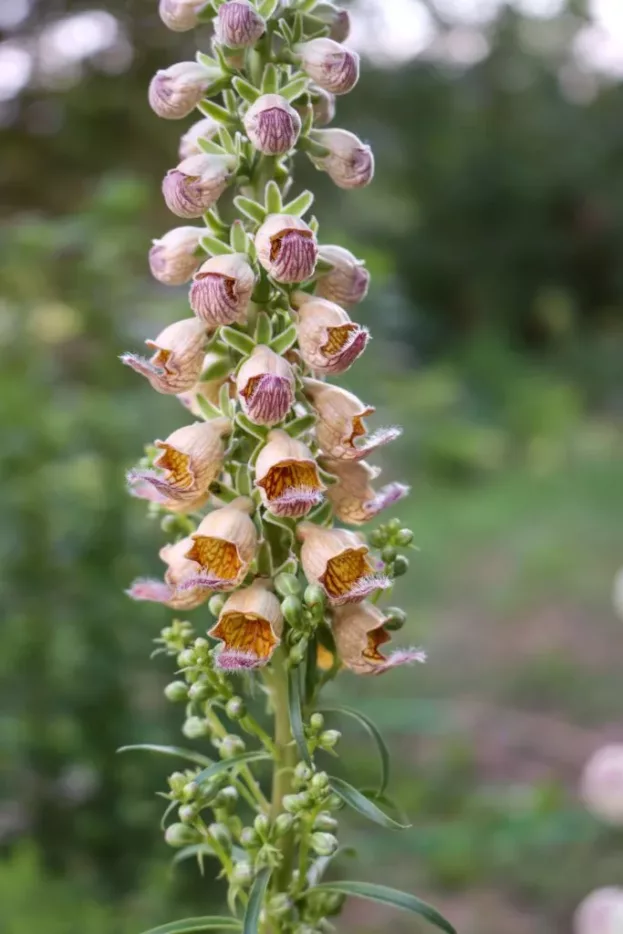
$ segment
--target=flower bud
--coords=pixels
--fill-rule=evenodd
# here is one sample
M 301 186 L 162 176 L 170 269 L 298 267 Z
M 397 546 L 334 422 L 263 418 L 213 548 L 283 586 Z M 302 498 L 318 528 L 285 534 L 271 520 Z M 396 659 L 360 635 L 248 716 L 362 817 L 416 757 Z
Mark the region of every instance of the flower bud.
M 187 116 L 201 100 L 216 76 L 213 72 L 196 62 L 179 62 L 164 70 L 159 70 L 151 81 L 149 88 L 149 103 L 156 114 L 165 119 L 181 119 Z
M 150 359 L 129 353 L 121 355 L 121 361 L 146 378 L 155 390 L 164 394 L 177 394 L 191 389 L 196 383 L 201 373 L 204 357 L 204 347 L 207 340 L 206 325 L 194 317 L 173 323 L 166 328 L 153 340 L 146 340 L 146 345 L 154 352 Z
M 385 612 L 386 612 L 384 627 L 389 632 L 395 632 L 401 630 L 407 621 L 407 615 L 404 610 L 398 607 L 388 607 Z
M 574 934 L 619 934 L 623 929 L 623 888 L 608 887 L 596 890 L 584 899 L 575 913 L 573 927 Z
M 337 186 L 343 189 L 354 189 L 367 186 L 372 180 L 374 173 L 374 158 L 371 148 L 365 144 L 354 134 L 346 130 L 335 128 L 317 130 L 314 134 L 313 140 L 329 150 L 326 156 L 311 158 L 317 168 L 326 172 Z
M 189 280 L 201 263 L 201 257 L 198 252 L 200 238 L 204 232 L 203 228 L 188 226 L 176 228 L 168 232 L 160 240 L 154 240 L 149 255 L 149 263 L 151 272 L 155 279 L 164 284 L 174 286 L 183 284 Z
M 294 596 L 300 593 L 301 585 L 298 579 L 295 575 L 281 571 L 277 576 L 274 581 L 276 591 L 281 597 Z
M 265 814 L 260 814 L 255 818 L 253 826 L 258 836 L 264 839 L 268 836 L 270 829 L 270 823 L 268 818 Z
M 406 547 L 412 543 L 414 536 L 413 531 L 409 529 L 405 528 L 399 531 L 396 536 L 396 543 L 402 547 Z
M 168 845 L 179 848 L 201 841 L 201 834 L 196 830 L 182 823 L 175 823 L 166 828 L 165 835 L 165 840 Z
M 308 644 L 307 638 L 293 646 L 290 650 L 288 656 L 288 661 L 291 666 L 299 666 L 304 660 Z
M 316 712 L 311 715 L 310 720 L 310 725 L 312 732 L 317 733 L 323 729 L 324 725 L 324 718 L 322 714 L 318 712 Z
M 319 745 L 322 749 L 329 750 L 333 749 L 341 737 L 341 733 L 336 730 L 327 730 L 322 733 L 319 738 Z
M 326 772 L 317 772 L 311 779 L 310 787 L 312 792 L 325 792 L 329 784 L 329 777 Z M 332 748 L 337 742 L 342 735 L 337 731 L 333 730 L 331 731 L 325 731 L 320 738 L 320 742 L 323 748 Z M 326 740 L 327 734 L 336 734 L 336 737 L 331 736 Z
M 236 788 L 230 785 L 220 790 L 215 800 L 214 805 L 215 808 L 223 808 L 229 811 L 234 811 L 239 799 L 239 794 Z
M 278 815 L 275 821 L 274 828 L 275 834 L 277 838 L 282 837 L 289 833 L 294 824 L 294 819 L 290 813 L 283 813 Z
M 339 246 L 333 245 L 320 246 L 318 254 L 319 258 L 331 263 L 333 268 L 318 278 L 315 288 L 315 293 L 321 297 L 345 307 L 349 307 L 362 301 L 367 296 L 370 276 L 364 265 L 363 261 L 359 260 L 349 251 Z
M 337 830 L 338 826 L 337 820 L 331 816 L 332 815 L 324 810 L 317 815 L 313 825 L 313 830 L 316 831 L 333 832 Z
M 198 13 L 204 5 L 204 0 L 160 0 L 159 5 L 159 14 L 163 22 L 171 30 L 177 32 L 183 32 L 191 30 L 198 25 Z
M 249 108 L 243 119 L 246 134 L 256 150 L 264 154 L 273 156 L 287 153 L 296 145 L 301 129 L 301 118 L 295 109 L 291 106 L 287 100 L 278 94 L 263 94 Z
M 235 864 L 231 876 L 231 880 L 232 884 L 241 887 L 248 887 L 253 880 L 254 876 L 253 868 L 249 862 L 245 860 L 241 860 Z
M 305 808 L 306 804 L 306 800 L 299 794 L 289 794 L 284 796 L 282 803 L 282 805 L 285 811 L 291 814 L 296 814 Z
M 216 203 L 228 184 L 235 168 L 235 158 L 230 155 L 207 154 L 203 153 L 183 159 L 178 166 L 168 172 L 163 181 L 162 190 L 166 204 L 173 213 L 182 218 L 194 218 L 202 216 L 212 205 Z
M 286 893 L 278 893 L 270 898 L 267 906 L 269 915 L 275 918 L 283 917 L 285 915 L 290 911 L 292 904 Z
M 178 153 L 181 161 L 190 157 L 190 156 L 202 154 L 204 151 L 199 144 L 200 139 L 211 140 L 217 135 L 219 129 L 219 125 L 212 117 L 205 117 L 194 123 L 181 138 Z
M 193 701 L 202 701 L 207 699 L 212 695 L 213 690 L 209 682 L 205 680 L 200 680 L 191 685 L 188 690 L 188 698 Z
M 235 721 L 243 719 L 246 714 L 246 706 L 243 698 L 234 695 L 227 703 L 226 708 L 226 713 L 229 718 Z
M 243 363 L 236 376 L 236 385 L 242 409 L 254 424 L 272 426 L 284 420 L 289 411 L 293 408 L 295 400 L 295 378 L 291 365 L 267 346 L 261 344 L 256 346 L 251 354 Z
M 386 563 L 390 563 L 396 558 L 398 553 L 396 547 L 388 545 L 383 548 L 381 552 L 381 559 Z
M 275 515 L 291 517 L 299 517 L 307 514 L 313 506 L 322 501 L 325 488 L 319 476 L 316 462 L 308 447 L 281 430 L 272 430 L 268 436 L 268 442 L 261 451 L 257 459 L 255 471 L 256 475 L 255 483 L 260 490 L 262 501 L 268 510 Z
M 303 601 L 307 607 L 313 610 L 318 609 L 324 609 L 325 601 L 325 594 L 323 589 L 319 585 L 311 584 L 304 590 Z
M 355 52 L 348 50 L 331 38 L 316 38 L 298 45 L 295 50 L 301 57 L 301 68 L 322 88 L 337 95 L 345 94 L 353 89 L 359 79 L 359 56 Z
M 277 214 L 268 216 L 255 235 L 255 245 L 259 262 L 272 277 L 281 283 L 302 283 L 314 274 L 318 249 L 315 235 L 311 229 L 301 218 L 290 215 Z
M 300 353 L 305 363 L 319 375 L 337 375 L 345 372 L 365 350 L 369 337 L 367 329 L 351 321 L 346 311 L 336 304 L 323 299 L 297 292 L 294 301 L 299 306 L 298 317 L 298 336 Z
M 314 16 L 322 20 L 326 25 L 330 27 L 330 33 L 329 37 L 336 42 L 342 43 L 347 39 L 350 33 L 350 18 L 348 11 L 338 9 L 333 3 L 327 2 L 320 2 L 314 9 Z
M 393 560 L 392 571 L 394 577 L 399 577 L 404 575 L 408 572 L 409 566 L 409 559 L 405 556 L 399 555 Z
M 245 751 L 246 747 L 243 739 L 239 736 L 235 734 L 227 734 L 221 741 L 219 747 L 219 753 L 222 759 L 228 759 L 241 754 Z
M 311 768 L 304 762 L 299 762 L 294 770 L 294 778 L 299 782 L 304 784 L 308 782 L 311 778 L 313 773 Z
M 359 602 L 377 590 L 387 588 L 391 582 L 384 576 L 376 574 L 368 559 L 368 549 L 356 534 L 342 529 L 326 529 L 308 522 L 298 526 L 298 535 L 303 544 L 301 550 L 301 560 L 307 580 L 322 586 L 330 602 L 334 606 Z
M 190 577 L 184 584 L 184 589 L 200 586 L 219 591 L 234 590 L 242 582 L 248 571 L 257 549 L 257 530 L 250 516 L 253 509 L 252 499 L 245 497 L 239 497 L 228 505 L 213 511 L 203 518 L 195 533 L 190 536 L 192 543 L 185 557 L 199 565 L 200 570 L 194 577 Z
M 194 804 L 185 804 L 178 809 L 178 815 L 181 822 L 186 823 L 190 823 L 194 821 L 198 814 L 198 807 Z
M 610 744 L 598 749 L 587 762 L 582 776 L 581 793 L 588 810 L 607 824 L 619 826 L 623 825 L 623 744 Z
M 310 838 L 310 844 L 315 853 L 320 856 L 330 856 L 335 852 L 339 844 L 337 838 L 332 834 L 324 832 L 313 832 Z
M 285 619 L 291 626 L 295 628 L 299 626 L 301 620 L 302 604 L 300 600 L 295 595 L 290 595 L 283 600 L 281 604 L 282 613 Z
M 198 568 L 195 563 L 187 559 L 186 554 L 192 542 L 188 536 L 172 545 L 164 545 L 158 555 L 168 566 L 162 581 L 151 579 L 137 579 L 126 593 L 135 600 L 163 603 L 173 609 L 184 610 L 194 609 L 206 602 L 210 595 L 210 590 L 201 582 L 189 583 L 197 577 Z M 193 650 L 185 650 L 180 656 L 187 654 L 194 660 L 195 656 Z
M 241 253 L 213 256 L 205 262 L 194 276 L 190 292 L 190 304 L 194 313 L 210 328 L 245 321 L 249 303 L 255 283 L 255 275 L 246 255 Z
M 182 797 L 186 800 L 190 800 L 196 797 L 199 790 L 199 787 L 194 780 L 185 784 L 182 789 Z
M 184 702 L 188 699 L 188 688 L 185 682 L 181 681 L 173 681 L 165 687 L 164 692 L 166 699 L 173 703 Z
M 218 41 L 222 44 L 232 49 L 249 47 L 253 46 L 265 31 L 265 21 L 248 0 L 228 0 L 219 7 L 215 23 L 215 34 Z
M 237 591 L 226 601 L 217 623 L 209 632 L 212 637 L 221 640 L 222 644 L 215 659 L 217 665 L 221 668 L 231 670 L 254 668 L 266 665 L 280 641 L 283 625 L 283 619 L 278 599 L 266 589 L 266 583 L 257 577 L 251 586 Z
M 218 617 L 223 607 L 226 600 L 226 597 L 221 594 L 216 594 L 212 597 L 211 597 L 208 603 L 208 608 L 210 612 L 213 616 Z
M 240 834 L 240 842 L 242 846 L 247 848 L 260 846 L 260 841 L 254 827 L 244 827 Z
M 376 412 L 374 408 L 363 403 L 352 393 L 336 385 L 312 379 L 305 379 L 304 384 L 304 392 L 318 415 L 316 426 L 316 436 L 318 443 L 324 454 L 335 460 L 361 460 L 381 446 L 394 440 L 400 436 L 401 429 L 394 427 L 381 429 L 369 437 L 363 420 Z
M 196 716 L 187 718 L 182 727 L 182 731 L 185 736 L 190 739 L 195 739 L 203 737 L 209 733 L 209 728 L 207 722 L 203 719 Z
M 196 661 L 196 657 L 193 649 L 185 648 L 177 655 L 177 663 L 180 669 L 192 667 Z
M 338 652 L 345 666 L 358 674 L 380 674 L 394 667 L 427 660 L 425 653 L 419 649 L 398 649 L 386 658 L 381 654 L 380 647 L 390 641 L 390 636 L 385 627 L 386 618 L 371 602 L 358 605 L 341 606 L 335 611 L 332 629 Z

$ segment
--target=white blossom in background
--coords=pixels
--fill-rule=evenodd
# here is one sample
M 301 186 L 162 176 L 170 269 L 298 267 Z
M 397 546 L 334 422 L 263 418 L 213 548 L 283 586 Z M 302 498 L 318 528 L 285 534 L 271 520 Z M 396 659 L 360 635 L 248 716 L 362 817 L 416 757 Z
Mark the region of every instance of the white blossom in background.
M 597 817 L 606 823 L 614 825 L 623 825 L 623 744 L 611 744 L 598 749 L 588 761 L 584 769 L 581 781 L 581 794 L 587 809 Z

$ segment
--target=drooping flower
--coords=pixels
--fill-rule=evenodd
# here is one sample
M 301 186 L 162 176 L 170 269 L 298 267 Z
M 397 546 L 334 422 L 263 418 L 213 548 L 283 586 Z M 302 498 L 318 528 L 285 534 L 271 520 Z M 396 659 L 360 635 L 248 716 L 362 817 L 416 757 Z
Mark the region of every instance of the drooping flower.
M 206 117 L 194 123 L 181 137 L 179 147 L 179 156 L 181 161 L 195 155 L 202 154 L 204 151 L 199 144 L 200 139 L 210 140 L 218 133 L 219 125 L 215 120 L 210 117 Z
M 162 190 L 167 207 L 176 215 L 185 218 L 196 218 L 201 216 L 216 202 L 227 186 L 232 176 L 235 164 L 234 156 L 201 153 L 185 159 L 175 168 L 169 171 L 163 181 Z
M 379 447 L 399 437 L 402 430 L 396 427 L 383 428 L 368 436 L 363 419 L 375 412 L 374 407 L 365 405 L 352 393 L 338 386 L 313 379 L 304 379 L 304 390 L 318 416 L 316 427 L 316 436 L 318 443 L 324 454 L 334 459 L 343 460 L 362 460 Z M 355 444 L 359 438 L 361 443 Z
M 136 470 L 131 472 L 129 479 L 131 487 L 143 482 L 151 484 L 162 497 L 184 503 L 195 502 L 207 493 L 210 485 L 218 476 L 222 468 L 225 448 L 224 437 L 231 432 L 232 426 L 228 418 L 216 418 L 211 421 L 189 425 L 176 430 L 164 441 L 156 440 L 154 445 L 162 451 L 154 461 L 154 470 Z
M 180 32 L 190 31 L 198 25 L 198 13 L 205 4 L 205 0 L 160 0 L 159 5 L 159 15 L 166 26 L 173 31 Z
M 351 29 L 351 24 L 350 13 L 346 10 L 335 10 L 332 22 L 330 23 L 331 29 L 329 37 L 339 43 L 343 43 L 349 37 Z
M 204 66 L 194 62 L 179 62 L 166 69 L 158 71 L 151 81 L 149 88 L 149 103 L 156 114 L 162 118 L 174 120 L 186 117 L 202 99 L 206 91 L 214 79 L 214 74 Z
M 320 478 L 316 462 L 309 448 L 301 442 L 290 437 L 285 431 L 276 429 L 271 431 L 268 436 L 268 441 L 258 456 L 255 469 L 255 482 L 260 491 L 261 498 L 268 511 L 277 516 L 298 517 L 305 515 L 316 505 L 322 501 L 325 487 Z
M 359 56 L 354 52 L 346 48 L 331 38 L 316 38 L 298 45 L 295 50 L 301 57 L 301 67 L 320 87 L 337 95 L 345 94 L 351 91 L 357 83 L 359 76 Z
M 402 483 L 389 483 L 376 492 L 371 484 L 380 475 L 380 468 L 372 467 L 365 462 L 353 461 L 325 460 L 323 465 L 327 471 L 337 477 L 337 483 L 330 485 L 327 490 L 327 496 L 332 505 L 335 516 L 342 522 L 353 525 L 361 525 L 368 522 L 382 511 L 407 496 L 410 488 Z
M 189 580 L 197 576 L 198 568 L 195 562 L 188 559 L 186 554 L 193 541 L 187 536 L 174 544 L 165 545 L 159 552 L 160 559 L 168 565 L 163 580 L 149 579 L 136 579 L 127 592 L 129 596 L 136 600 L 162 603 L 175 610 L 191 610 L 206 602 L 212 594 L 211 590 L 202 583 L 197 582 L 194 586 L 187 586 Z
M 152 275 L 161 283 L 174 286 L 183 284 L 189 280 L 201 263 L 201 253 L 199 249 L 200 239 L 205 230 L 199 227 L 186 226 L 173 229 L 166 233 L 162 238 L 154 240 L 149 255 L 149 262 Z
M 574 934 L 620 934 L 623 929 L 623 888 L 613 887 L 597 889 L 586 897 L 576 911 L 573 921 Z
M 312 277 L 315 267 L 318 248 L 315 234 L 307 224 L 299 217 L 279 214 L 268 216 L 255 235 L 255 245 L 259 261 L 266 271 L 278 281 L 285 283 L 300 283 Z
M 328 150 L 328 155 L 311 158 L 316 167 L 326 172 L 337 186 L 343 189 L 353 189 L 367 186 L 372 180 L 374 173 L 374 158 L 371 148 L 365 144 L 354 134 L 349 131 L 337 128 L 331 128 L 315 131 L 313 139 Z
M 295 399 L 295 380 L 291 365 L 282 357 L 278 355 L 266 345 L 257 345 L 251 354 L 240 367 L 236 377 L 236 384 L 241 407 L 250 420 L 256 424 L 272 426 L 282 421 L 293 407 Z
M 146 345 L 155 351 L 150 359 L 128 353 L 121 356 L 122 362 L 147 378 L 154 389 L 163 394 L 177 394 L 191 389 L 199 379 L 204 359 L 204 348 L 207 336 L 205 324 L 196 318 L 189 318 L 170 325 L 161 332 L 155 340 L 146 340 Z
M 352 321 L 346 311 L 335 303 L 304 293 L 296 293 L 293 300 L 298 309 L 298 322 L 297 326 L 300 354 L 305 363 L 319 375 L 334 375 L 344 373 L 364 351 L 369 339 L 369 333 L 367 329 Z
M 351 603 L 358 603 L 377 590 L 389 587 L 391 583 L 388 577 L 376 573 L 368 557 L 369 551 L 367 546 L 357 534 L 343 529 L 327 529 L 307 522 L 298 527 L 297 534 L 302 542 L 301 561 L 306 578 L 311 583 L 317 583 L 324 589 L 331 604 L 335 606 Z
M 335 245 L 325 245 L 319 247 L 318 257 L 332 264 L 333 268 L 319 277 L 316 282 L 315 293 L 320 296 L 341 306 L 349 307 L 362 301 L 367 295 L 370 279 L 370 275 L 363 262 L 359 260 L 349 251 L 342 247 Z
M 386 657 L 379 651 L 380 647 L 390 641 L 391 636 L 385 628 L 386 619 L 378 608 L 367 601 L 361 604 L 342 606 L 335 610 L 332 629 L 339 656 L 346 667 L 358 674 L 381 674 L 392 668 L 403 665 L 426 661 L 426 653 L 420 649 L 397 649 Z
M 266 25 L 264 20 L 248 0 L 228 0 L 219 7 L 215 23 L 215 34 L 219 42 L 230 48 L 243 48 L 253 46 L 264 33 Z
M 215 591 L 229 591 L 238 587 L 246 575 L 256 552 L 258 538 L 256 528 L 250 516 L 254 508 L 253 501 L 246 497 L 240 497 L 228 505 L 213 511 L 203 518 L 196 531 L 193 535 L 185 557 L 201 568 L 184 583 L 184 588 L 192 589 L 197 586 L 203 586 Z
M 280 640 L 283 629 L 283 620 L 279 600 L 267 588 L 269 583 L 257 578 L 251 586 L 235 592 L 225 603 L 215 626 L 209 631 L 209 635 L 221 641 L 222 645 L 216 655 L 216 664 L 226 670 L 251 669 L 263 666 L 269 661 Z
M 588 810 L 607 824 L 623 826 L 623 744 L 609 744 L 598 749 L 588 761 L 583 771 L 581 786 L 582 796 Z
M 278 94 L 263 94 L 250 107 L 246 113 L 243 120 L 246 133 L 253 146 L 260 152 L 266 155 L 279 155 L 287 153 L 296 145 L 301 129 L 301 118 L 297 112 L 284 97 Z
M 129 472 L 127 477 L 128 489 L 131 496 L 159 506 L 168 511 L 179 514 L 191 514 L 201 509 L 207 504 L 210 495 L 208 491 L 198 493 L 196 497 L 182 500 L 168 496 L 162 491 L 156 488 L 145 476 L 146 471 L 137 469 Z
M 194 275 L 189 297 L 192 310 L 209 328 L 245 321 L 255 282 L 255 275 L 246 255 L 241 252 L 214 256 L 207 260 Z

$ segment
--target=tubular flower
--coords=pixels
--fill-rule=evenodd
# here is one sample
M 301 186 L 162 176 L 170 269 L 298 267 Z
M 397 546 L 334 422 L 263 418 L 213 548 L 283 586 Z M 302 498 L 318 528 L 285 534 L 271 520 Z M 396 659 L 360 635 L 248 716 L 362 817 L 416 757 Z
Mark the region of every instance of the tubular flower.
M 255 283 L 255 275 L 246 255 L 241 253 L 228 254 L 213 256 L 204 263 L 194 276 L 190 291 L 190 304 L 194 313 L 211 328 L 245 320 L 249 304 Z
M 301 118 L 297 112 L 284 97 L 278 94 L 264 94 L 253 103 L 245 115 L 243 121 L 246 133 L 253 146 L 260 152 L 266 155 L 283 155 L 293 148 L 297 141 L 301 130 Z
M 155 470 L 133 471 L 129 477 L 131 485 L 145 481 L 153 486 L 164 497 L 182 503 L 195 502 L 208 492 L 209 486 L 218 476 L 222 468 L 224 453 L 224 437 L 230 433 L 232 428 L 231 422 L 225 418 L 217 418 L 211 421 L 193 424 L 176 430 L 164 441 L 156 441 L 154 445 L 162 451 L 154 461 Z
M 379 589 L 385 589 L 391 585 L 389 578 L 375 573 L 368 559 L 368 548 L 355 533 L 340 529 L 326 529 L 308 522 L 298 527 L 298 535 L 302 542 L 301 560 L 305 574 L 309 582 L 319 584 L 325 591 L 331 604 L 335 606 L 351 603 L 358 603 Z
M 253 46 L 264 33 L 266 24 L 263 19 L 248 0 L 228 0 L 219 7 L 215 25 L 215 33 L 219 42 L 230 48 L 243 48 Z
M 346 524 L 357 525 L 365 524 L 385 509 L 402 499 L 409 493 L 409 487 L 399 483 L 392 483 L 382 487 L 377 493 L 370 483 L 380 475 L 380 468 L 374 468 L 364 462 L 329 460 L 323 463 L 327 471 L 337 477 L 338 482 L 328 487 L 327 494 L 337 518 Z
M 234 167 L 234 158 L 228 155 L 198 154 L 185 159 L 175 168 L 169 171 L 163 181 L 162 190 L 167 207 L 177 216 L 185 218 L 196 218 L 201 216 L 216 202 L 227 186 L 232 175 Z
M 402 432 L 398 427 L 384 428 L 368 436 L 362 419 L 374 413 L 375 409 L 365 405 L 353 394 L 337 386 L 312 379 L 304 379 L 304 391 L 318 415 L 318 421 L 316 425 L 316 438 L 323 452 L 331 458 L 341 460 L 361 460 L 379 447 L 399 437 Z M 361 445 L 355 445 L 356 439 L 366 439 Z
M 295 380 L 291 365 L 284 358 L 279 356 L 266 345 L 257 345 L 251 354 L 241 366 L 236 377 L 236 385 L 241 407 L 250 420 L 256 424 L 272 426 L 282 421 L 293 407 L 295 399 Z
M 129 596 L 136 600 L 162 603 L 175 610 L 191 610 L 206 602 L 212 592 L 205 585 L 197 583 L 188 587 L 188 581 L 197 575 L 198 568 L 194 561 L 188 559 L 186 553 L 193 542 L 188 536 L 174 544 L 165 545 L 159 552 L 160 559 L 168 566 L 163 580 L 149 579 L 136 579 L 127 592 Z
M 205 117 L 192 125 L 181 137 L 179 147 L 179 156 L 181 161 L 194 155 L 198 155 L 204 152 L 198 142 L 203 139 L 210 140 L 217 134 L 219 127 L 216 121 L 209 117 Z
M 226 670 L 249 669 L 263 666 L 269 661 L 280 640 L 283 629 L 283 620 L 279 600 L 267 588 L 267 582 L 257 578 L 251 586 L 235 592 L 225 603 L 215 626 L 209 631 L 209 635 L 221 641 L 223 646 L 218 650 L 215 661 L 218 666 Z
M 369 333 L 366 328 L 352 321 L 346 311 L 335 303 L 302 293 L 296 293 L 295 302 L 299 305 L 298 318 L 298 335 L 300 354 L 305 363 L 319 375 L 341 374 L 347 370 L 364 351 L 369 339 Z
M 261 451 L 258 457 L 255 470 L 256 476 L 255 482 L 260 491 L 261 498 L 268 511 L 277 516 L 298 517 L 305 515 L 316 505 L 322 501 L 325 487 L 319 476 L 317 464 L 309 448 L 301 442 L 290 437 L 284 430 L 272 430 L 268 436 L 268 442 Z
M 183 284 L 188 281 L 201 263 L 201 258 L 199 246 L 204 229 L 197 227 L 188 226 L 176 228 L 168 232 L 160 240 L 154 240 L 149 255 L 149 262 L 152 275 L 160 282 L 164 284 L 174 286 Z
M 204 347 L 207 335 L 205 325 L 195 317 L 171 324 L 161 332 L 155 340 L 146 340 L 146 345 L 155 351 L 150 359 L 127 353 L 121 356 L 122 362 L 147 378 L 154 389 L 163 394 L 177 394 L 191 389 L 199 379 L 204 359 Z
M 304 71 L 322 88 L 337 95 L 345 94 L 351 91 L 357 83 L 359 76 L 359 56 L 355 52 L 348 50 L 331 38 L 316 38 L 301 44 L 295 49 L 301 57 L 301 65 Z
M 201 585 L 215 591 L 226 591 L 235 589 L 242 582 L 248 571 L 257 549 L 257 532 L 250 515 L 254 507 L 253 501 L 245 497 L 240 497 L 229 504 L 206 515 L 191 538 L 190 546 L 186 553 L 185 557 L 200 567 L 200 572 L 189 578 L 184 584 L 184 588 L 192 589 Z
M 332 629 L 339 656 L 346 667 L 358 674 L 381 674 L 390 669 L 402 665 L 426 661 L 426 654 L 420 649 L 397 649 L 388 656 L 384 656 L 379 650 L 380 646 L 389 642 L 391 637 L 385 628 L 386 619 L 377 607 L 367 602 L 359 605 L 343 606 L 335 610 Z
M 198 22 L 198 13 L 204 4 L 206 0 L 160 0 L 159 5 L 159 14 L 163 22 L 170 30 L 178 32 L 183 32 L 191 30 L 197 26 Z
M 316 167 L 326 172 L 337 186 L 343 189 L 353 189 L 367 186 L 372 180 L 374 173 L 374 158 L 371 148 L 362 142 L 354 133 L 338 128 L 315 131 L 314 140 L 327 149 L 329 154 L 319 157 L 313 157 L 313 161 Z
M 300 217 L 279 214 L 269 216 L 260 227 L 255 236 L 255 245 L 259 262 L 270 275 L 279 282 L 288 283 L 302 283 L 314 274 L 318 250 L 316 236 L 308 225 Z
M 156 114 L 161 118 L 174 120 L 183 118 L 190 114 L 203 97 L 214 77 L 210 70 L 195 62 L 180 62 L 156 73 L 149 86 L 149 103 Z
M 315 293 L 321 297 L 347 307 L 357 304 L 365 298 L 367 294 L 370 280 L 370 275 L 362 261 L 357 259 L 351 252 L 337 245 L 327 245 L 319 247 L 319 258 L 332 264 L 333 268 L 318 278 L 315 287 Z

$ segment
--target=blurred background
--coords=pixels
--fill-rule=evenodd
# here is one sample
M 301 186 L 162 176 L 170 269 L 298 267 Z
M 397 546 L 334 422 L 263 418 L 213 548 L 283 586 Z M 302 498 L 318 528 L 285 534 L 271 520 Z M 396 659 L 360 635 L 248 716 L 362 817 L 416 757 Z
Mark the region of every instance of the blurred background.
M 366 57 L 359 90 L 340 102 L 338 121 L 372 143 L 378 161 L 374 186 L 356 194 L 337 192 L 301 158 L 298 183 L 314 185 L 324 242 L 340 242 L 368 261 L 375 285 L 360 313 L 376 337 L 349 384 L 378 408 L 378 424 L 400 422 L 407 433 L 385 456 L 385 476 L 411 482 L 414 494 L 398 513 L 420 547 L 400 596 L 411 617 L 400 638 L 428 648 L 430 664 L 373 681 L 345 675 L 333 692 L 375 717 L 396 757 L 391 793 L 411 817 L 416 830 L 395 836 L 344 815 L 344 836 L 359 847 L 359 863 L 342 871 L 409 889 L 438 903 L 463 934 L 567 934 L 576 904 L 593 888 L 623 880 L 623 833 L 590 817 L 578 798 L 579 777 L 586 758 L 605 742 L 623 740 L 621 623 L 611 602 L 612 580 L 623 559 L 620 414 L 623 402 L 623 8 L 618 0 L 358 0 L 351 43 Z M 0 0 L 0 104 L 1 142 L 0 369 L 0 590 L 2 629 L 0 708 L 0 898 L 3 934 L 128 934 L 218 905 L 222 889 L 188 862 L 173 869 L 158 827 L 168 761 L 114 753 L 124 742 L 177 742 L 182 715 L 162 698 L 171 667 L 148 653 L 169 612 L 130 604 L 122 591 L 134 577 L 157 570 L 161 531 L 124 492 L 124 472 L 151 438 L 164 436 L 184 419 L 175 399 L 159 396 L 116 359 L 187 312 L 185 289 L 167 290 L 148 277 L 148 242 L 176 225 L 160 201 L 159 179 L 174 162 L 178 137 L 187 125 L 157 120 L 146 104 L 146 85 L 156 69 L 194 55 L 194 36 L 169 34 L 149 0 Z M 413 931 L 409 917 L 352 904 L 344 917 L 343 932 Z M 374 751 L 344 725 L 343 752 L 351 773 L 374 782 Z

